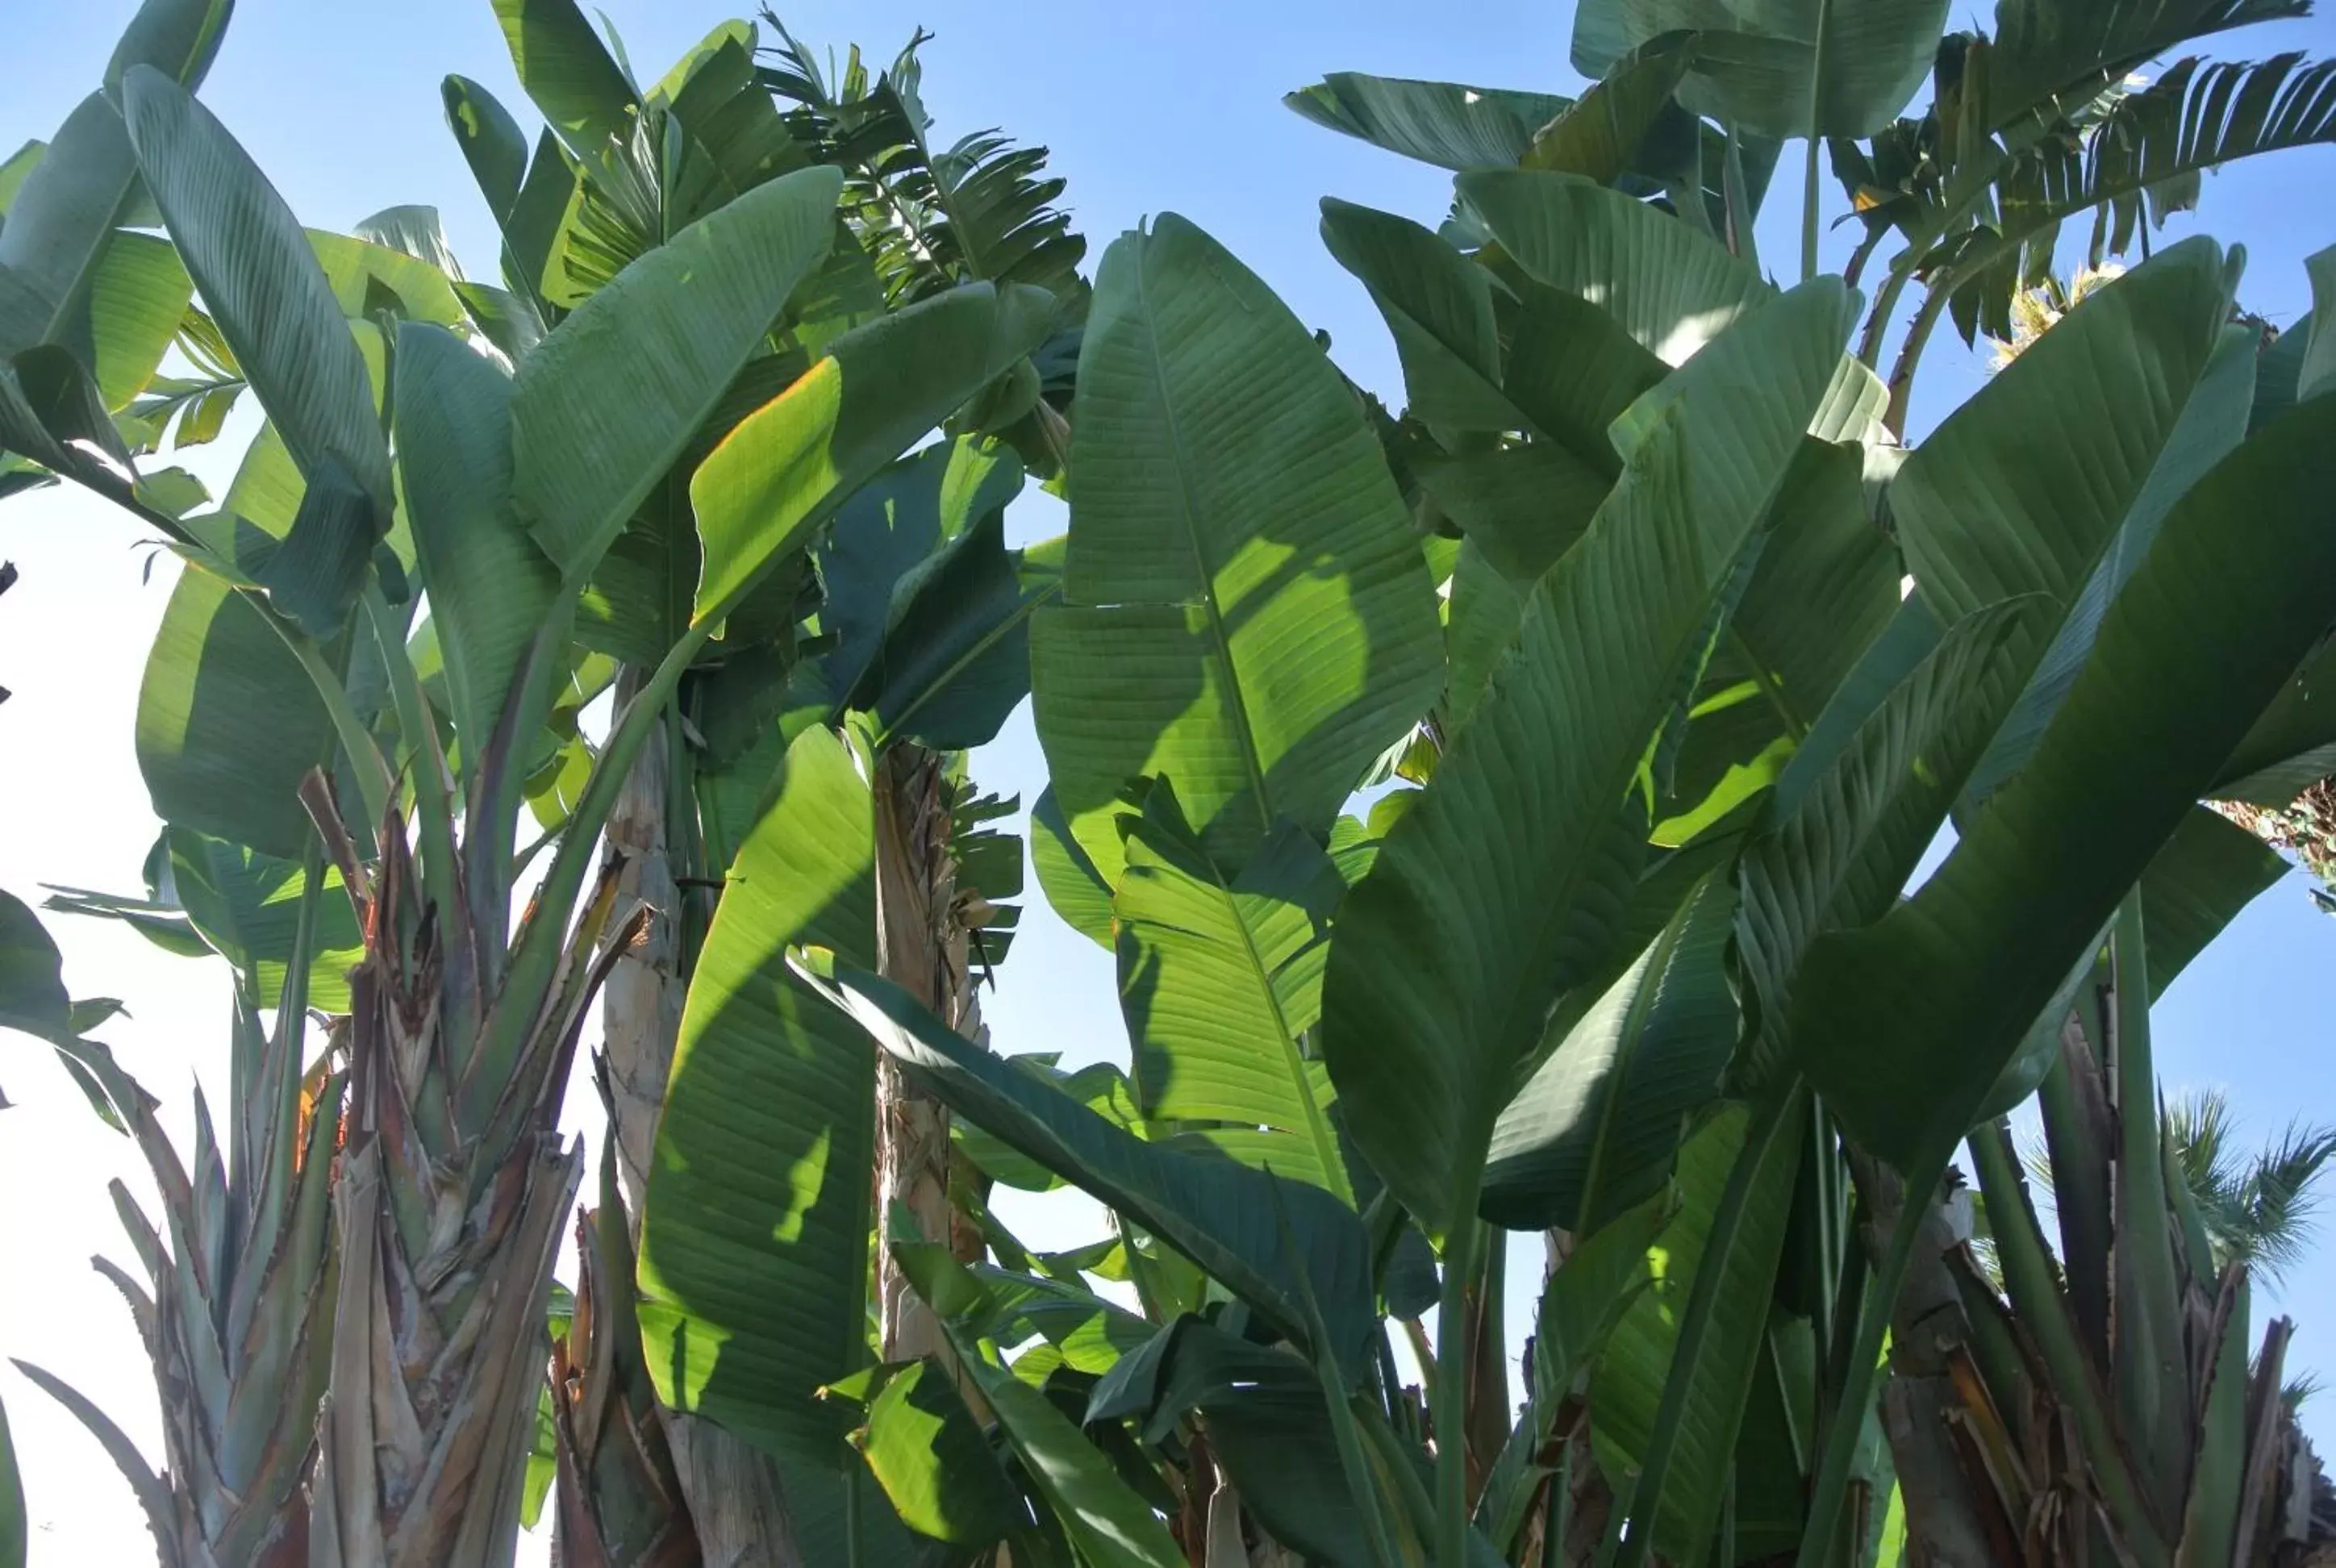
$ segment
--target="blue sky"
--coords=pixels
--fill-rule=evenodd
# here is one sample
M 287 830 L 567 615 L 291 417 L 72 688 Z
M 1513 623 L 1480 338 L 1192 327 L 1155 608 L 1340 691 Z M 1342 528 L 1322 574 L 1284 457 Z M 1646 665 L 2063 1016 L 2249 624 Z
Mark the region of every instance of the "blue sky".
M 1280 94 L 1338 69 L 1569 91 L 1570 5 L 1299 1 L 1145 7 L 1033 0 L 1008 6 L 823 1 L 786 6 L 789 28 L 821 47 L 860 40 L 881 64 L 920 23 L 939 34 L 927 50 L 926 99 L 946 137 L 993 125 L 1049 148 L 1095 258 L 1112 236 L 1163 209 L 1207 228 L 1275 287 L 1360 383 L 1401 402 L 1392 346 L 1361 288 L 1329 259 L 1316 236 L 1318 200 L 1332 194 L 1435 221 L 1448 201 L 1446 177 L 1310 126 L 1280 106 Z M 131 890 L 152 829 L 129 746 L 138 672 L 168 585 L 167 561 L 142 585 L 136 532 L 101 505 L 55 493 L 0 506 L 0 553 L 25 575 L 0 608 L 0 681 L 18 693 L 0 712 L 0 883 L 23 896 L 42 881 Z M 338 229 L 392 203 L 433 202 L 474 274 L 492 275 L 495 244 L 489 218 L 441 118 L 437 83 L 450 71 L 474 77 L 530 119 L 487 0 L 415 0 L 355 7 L 328 0 L 244 0 L 203 95 L 310 225 Z M 44 1282 L 0 1301 L 0 1350 L 71 1371 L 144 1443 L 155 1441 L 151 1398 L 125 1311 L 83 1264 L 91 1250 L 124 1253 L 102 1185 L 114 1173 L 143 1188 L 120 1142 L 96 1130 L 63 1076 L 28 1053 L 0 1051 L 0 1081 L 23 1107 L 0 1120 L 0 1246 L 12 1279 Z M 2261 900 L 2177 984 L 2156 1016 L 2160 1070 L 2169 1087 L 2224 1087 L 2248 1134 L 2266 1137 L 2297 1117 L 2336 1120 L 2336 928 L 2292 878 Z M 76 923 L 61 931 L 77 992 L 122 994 L 135 1012 L 116 1043 L 182 1126 L 189 1080 L 219 1083 L 225 986 L 200 966 L 162 958 L 126 934 Z M 2336 239 L 2336 151 L 2318 149 L 2243 166 L 2207 180 L 2203 214 L 2175 222 L 2248 245 L 2247 304 L 2282 323 L 2306 307 L 2301 258 Z M 129 1496 L 96 1446 L 9 1368 L 0 1388 L 24 1453 L 39 1563 L 136 1561 L 147 1549 Z M 988 1013 L 1001 1048 L 1124 1057 L 1109 959 L 1037 909 Z M 0 106 L 0 155 L 53 129 L 94 83 L 132 0 L 21 0 L 10 6 L 11 93 Z M 678 0 L 613 0 L 606 6 L 641 75 L 651 78 L 729 12 Z M 2294 1357 L 2336 1375 L 2336 1251 L 2323 1245 L 2266 1301 L 2302 1314 Z M 1035 795 L 1044 772 L 1024 716 L 977 763 L 985 785 Z M 1976 361 L 1942 345 L 1916 393 L 1916 432 L 1981 383 Z M 2317 19 L 2255 29 L 2227 42 L 2232 54 L 2336 53 L 2336 21 Z M 1772 268 L 1796 257 L 1797 161 L 1789 161 L 1761 229 Z M 1018 508 L 1010 526 L 1026 540 L 1060 529 L 1061 510 L 1040 497 Z M 2323 1452 L 2336 1448 L 2336 1391 L 2307 1410 Z M 1527 1281 L 1538 1270 L 1537 1242 L 1511 1272 Z M 1828 264 L 1846 254 L 1846 230 L 1827 235 Z M 1955 22 L 1983 25 L 1989 11 L 1964 4 Z

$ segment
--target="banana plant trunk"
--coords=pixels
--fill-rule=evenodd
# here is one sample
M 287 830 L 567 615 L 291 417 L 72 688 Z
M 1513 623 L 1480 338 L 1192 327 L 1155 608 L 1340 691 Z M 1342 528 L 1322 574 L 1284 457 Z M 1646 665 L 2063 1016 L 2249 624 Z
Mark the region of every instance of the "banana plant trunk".
M 654 912 L 640 940 L 614 964 L 605 989 L 603 1012 L 604 1079 L 614 1135 L 612 1153 L 629 1216 L 630 1240 L 638 1246 L 642 1205 L 686 992 L 683 893 L 667 844 L 672 773 L 666 747 L 647 745 L 627 780 L 605 832 L 612 853 L 620 861 L 619 892 Z M 707 1568 L 805 1568 L 777 1472 L 767 1456 L 701 1417 L 658 1407 L 683 1504 Z M 629 701 L 641 675 L 629 669 L 619 679 L 618 701 Z
M 874 841 L 879 969 L 959 1032 L 978 1039 L 981 1030 L 968 979 L 968 932 L 957 917 L 949 791 L 941 755 L 923 747 L 897 743 L 880 755 L 874 784 Z M 878 1066 L 876 1209 L 880 1227 L 888 1229 L 895 1213 L 905 1209 L 926 1241 L 949 1242 L 961 1256 L 979 1256 L 979 1236 L 955 1216 L 949 1197 L 950 1143 L 948 1112 L 939 1101 L 915 1088 L 887 1057 Z M 889 1248 L 878 1251 L 881 1356 L 890 1362 L 948 1354 L 937 1321 L 892 1260 Z
M 2002 1540 L 2002 1520 L 1982 1502 L 1970 1474 L 1977 1456 L 1961 1423 L 1964 1390 L 1978 1375 L 1966 1300 L 1955 1277 L 1955 1264 L 1970 1237 L 1968 1199 L 1953 1194 L 1922 1194 L 1931 1203 L 1892 1310 L 1889 1373 L 1881 1388 L 1881 1415 L 1907 1521 L 1905 1568 L 1985 1568 L 2017 1556 L 2017 1542 Z M 1859 1235 L 1870 1262 L 1878 1267 L 1905 1203 L 1915 1200 L 1898 1174 L 1852 1144 L 1845 1149 L 1865 1208 Z
M 333 810 L 330 789 L 313 774 L 307 798 L 355 902 L 365 955 L 353 975 L 348 1110 L 335 1211 L 340 1257 L 328 1394 L 319 1417 L 310 1560 L 316 1568 L 501 1568 L 512 1560 L 547 1343 L 545 1310 L 558 1242 L 582 1174 L 581 1148 L 562 1148 L 555 1123 L 580 1018 L 607 960 L 591 961 L 604 934 L 620 948 L 630 933 L 612 921 L 616 888 L 604 877 L 544 1003 L 529 1020 L 513 1063 L 487 1064 L 479 1043 L 492 981 L 459 899 L 429 896 L 394 810 L 379 833 L 379 862 L 368 874 Z

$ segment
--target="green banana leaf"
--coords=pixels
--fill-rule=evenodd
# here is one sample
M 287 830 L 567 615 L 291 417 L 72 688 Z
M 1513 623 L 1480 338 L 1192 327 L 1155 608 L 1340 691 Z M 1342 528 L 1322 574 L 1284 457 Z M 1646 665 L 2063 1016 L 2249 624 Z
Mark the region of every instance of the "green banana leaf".
M 1551 94 L 1348 73 L 1332 73 L 1319 83 L 1284 95 L 1285 105 L 1312 122 L 1416 160 L 1456 171 L 1483 166 L 1514 167 L 1541 129 L 1567 108 L 1572 100 Z
M 895 1240 L 894 1253 L 913 1286 L 933 1310 L 955 1353 L 956 1366 L 989 1406 L 1008 1445 L 1071 1543 L 1080 1562 L 1099 1568 L 1183 1568 L 1187 1561 L 1152 1507 L 1122 1479 L 1110 1458 L 1046 1395 L 985 1354 L 991 1302 L 983 1287 L 939 1244 Z
M 1596 303 L 1622 325 L 1632 338 L 1668 363 L 1678 365 L 1740 316 L 1775 293 L 1751 264 L 1729 253 L 1719 242 L 1650 206 L 1577 176 L 1535 170 L 1480 170 L 1461 176 L 1458 190 L 1514 264 L 1539 283 Z
M 2336 613 L 2336 541 L 2314 520 L 2336 472 L 2336 404 L 2305 403 L 2241 445 L 2174 506 L 2150 553 L 2105 615 L 2091 657 L 2028 765 L 1971 823 L 1954 853 L 1916 896 L 1868 929 L 1821 938 L 1796 989 L 1793 1025 L 1808 1074 L 1854 1136 L 1905 1170 L 1921 1173 L 1946 1155 L 2069 969 L 2184 819 L 2221 764 Z
M 1328 1349 L 1350 1377 L 1360 1369 L 1364 1340 L 1374 1324 L 1369 1239 L 1353 1211 L 1322 1190 L 1245 1167 L 1218 1154 L 1190 1153 L 1139 1139 L 1059 1091 L 950 1031 L 892 983 L 812 952 L 798 961 L 796 973 L 805 975 L 949 1108 L 1126 1216 L 1246 1300 L 1294 1339 L 1307 1339 L 1304 1296 L 1310 1289 L 1333 1342 Z
M 360 588 L 373 548 L 389 530 L 393 503 L 388 453 L 365 360 L 314 249 L 289 209 L 232 136 L 175 82 L 152 67 L 139 66 L 122 79 L 123 111 L 141 174 L 212 317 L 308 488 L 289 532 L 258 573 L 281 609 L 313 636 L 328 638 L 340 628 Z
M 1662 933 L 1564 1036 L 1497 1118 L 1488 1151 L 1480 1212 L 1499 1225 L 1518 1230 L 1555 1228 L 1590 1234 L 1662 1190 L 1689 1121 L 1716 1100 L 1738 1028 L 1737 1008 L 1723 963 L 1735 911 L 1735 891 L 1723 880 L 1707 879 L 1684 901 Z
M 813 1399 L 815 1390 L 856 1370 L 866 1358 L 864 1299 L 873 1150 L 874 1059 L 859 1033 L 786 972 L 788 946 L 814 941 L 869 962 L 874 959 L 873 827 L 869 792 L 838 735 L 813 726 L 791 745 L 764 810 L 735 860 L 686 1001 L 642 1219 L 640 1321 L 646 1353 L 663 1402 L 704 1415 L 783 1456 L 832 1467 L 842 1463 L 841 1411 Z
M 559 592 L 560 571 L 527 534 L 511 505 L 511 378 L 442 327 L 407 322 L 398 331 L 394 401 L 403 494 L 443 662 L 452 718 L 466 755 L 476 757 L 486 750 Z
M 575 0 L 494 0 L 494 7 L 520 83 L 561 139 L 579 159 L 597 159 L 613 142 L 627 142 L 639 117 L 638 95 L 627 73 L 614 61 Z
M 571 579 L 587 575 L 686 446 L 777 318 L 795 285 L 820 263 L 834 237 L 833 212 L 842 176 L 832 169 L 808 169 L 771 182 L 693 224 L 640 258 L 588 299 L 521 365 L 511 397 L 513 496 L 523 518 L 548 556 Z
M 1373 760 L 1426 710 L 1441 680 L 1435 597 L 1419 545 L 1358 401 L 1295 317 L 1237 260 L 1188 221 L 1163 214 L 1149 231 L 1124 236 L 1105 254 L 1083 343 L 1070 477 L 1072 514 L 1063 602 L 1037 615 L 1030 633 L 1036 716 L 1056 795 L 1074 834 L 1108 880 L 1116 881 L 1121 854 L 1112 821 L 1121 790 L 1135 777 L 1165 777 L 1216 862 L 1236 874 L 1278 815 L 1323 834 Z
M 1558 995 L 1601 966 L 1645 853 L 1649 803 L 1639 786 L 1676 711 L 1699 677 L 1756 528 L 1833 375 L 1849 304 L 1836 282 L 1809 286 L 1758 312 L 1689 367 L 1630 450 L 1629 469 L 1584 538 L 1533 589 L 1516 643 L 1418 801 L 1393 828 L 1371 871 L 1343 906 L 1325 987 L 1324 1044 L 1348 1127 L 1403 1206 L 1437 1234 L 1473 1216 L 1491 1131 Z M 1766 367 L 1757 401 L 1729 394 L 1755 361 Z
M 1333 862 L 1312 839 L 1286 821 L 1277 824 L 1237 878 L 1226 876 L 1191 833 L 1165 783 L 1152 786 L 1142 815 L 1120 818 L 1127 862 L 1114 900 L 1119 983 L 1145 1115 L 1153 1118 L 1225 1123 L 1273 1132 L 1260 1157 L 1277 1174 L 1313 1183 L 1352 1203 L 1355 1196 L 1321 1094 L 1321 1065 L 1306 1057 L 1306 1044 L 1318 1020 L 1329 916 L 1346 888 Z
M 1806 0 L 1586 0 L 1576 10 L 1571 59 L 1578 71 L 1603 77 L 1630 52 L 1675 29 L 1698 29 L 1692 73 L 1679 92 L 1683 102 L 1739 131 L 1776 138 L 1864 137 L 1887 129 L 1929 74 L 1949 10 L 1944 0 L 1868 0 L 1848 5 Z
M 689 485 L 703 554 L 694 623 L 719 626 L 775 560 L 783 558 L 900 453 L 1020 360 L 1044 338 L 1056 311 L 1054 296 L 1034 286 L 978 284 L 951 289 L 845 334 L 832 344 L 830 355 L 730 433 L 699 466 Z M 759 189 L 706 223 L 800 177 L 792 176 Z
M 850 1438 L 903 1522 L 924 1536 L 962 1547 L 984 1547 L 1027 1524 L 1027 1509 L 953 1381 L 932 1361 L 875 1369 L 881 1379 L 866 1400 L 865 1420 Z
M 109 62 L 104 88 L 79 103 L 34 161 L 11 159 L 17 183 L 5 206 L 8 221 L 0 230 L 0 361 L 42 341 L 64 344 L 95 377 L 117 409 L 142 387 L 177 330 L 177 317 L 161 322 L 157 312 L 122 310 L 133 297 L 159 307 L 185 277 L 168 247 L 122 231 L 142 207 L 138 167 L 120 108 L 121 80 L 131 68 L 150 66 L 192 92 L 207 73 L 231 10 L 229 0 L 144 0 Z M 137 286 L 134 275 L 162 268 L 160 295 Z M 122 368 L 143 361 L 145 376 L 123 375 Z
M 1703 1562 L 1727 1490 L 1737 1437 L 1766 1337 L 1769 1304 L 1793 1201 L 1806 1120 L 1805 1097 L 1796 1096 L 1764 1137 L 1763 1117 L 1737 1105 L 1728 1106 L 1689 1139 L 1681 1150 L 1676 1190 L 1679 1205 L 1647 1255 L 1656 1275 L 1653 1286 L 1629 1307 L 1609 1335 L 1591 1369 L 1588 1401 L 1601 1463 L 1610 1475 L 1628 1474 L 1647 1457 L 1670 1419 L 1669 1466 L 1654 1509 L 1650 1544 L 1668 1562 Z M 1706 1329 L 1692 1363 L 1680 1360 L 1683 1320 L 1700 1271 L 1717 1261 L 1722 1270 Z M 1746 1187 L 1734 1225 L 1723 1232 L 1727 1189 L 1738 1181 Z

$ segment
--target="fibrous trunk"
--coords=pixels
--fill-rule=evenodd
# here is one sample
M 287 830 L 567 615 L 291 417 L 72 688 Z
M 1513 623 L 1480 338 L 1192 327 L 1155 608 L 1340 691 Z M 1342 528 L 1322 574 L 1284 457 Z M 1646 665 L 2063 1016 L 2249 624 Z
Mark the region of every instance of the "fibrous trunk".
M 652 911 L 641 940 L 626 951 L 608 974 L 603 1013 L 604 1059 L 617 1166 L 629 1213 L 630 1240 L 638 1245 L 641 1209 L 686 987 L 681 951 L 682 895 L 667 846 L 670 773 L 663 748 L 647 746 L 628 779 L 606 830 L 611 851 L 621 859 L 620 892 Z M 803 1561 L 776 1471 L 767 1456 L 702 1417 L 657 1407 L 685 1506 L 708 1568 L 802 1568 Z
M 381 859 L 369 878 L 331 813 L 328 794 L 311 791 L 311 804 L 338 857 L 365 936 L 365 957 L 353 977 L 347 1136 L 334 1203 L 341 1253 L 329 1390 L 320 1419 L 310 1558 L 320 1568 L 498 1568 L 512 1560 L 529 1446 L 547 1349 L 545 1308 L 560 1233 L 581 1178 L 581 1148 L 561 1148 L 555 1122 L 582 1014 L 608 959 L 592 958 L 604 933 L 620 949 L 632 930 L 613 921 L 617 889 L 606 876 L 563 956 L 559 977 L 520 1032 L 510 1062 L 490 1062 L 482 1045 L 493 979 L 457 897 L 427 894 L 394 812 L 380 833 Z
M 896 744 L 880 757 L 874 788 L 876 891 L 879 970 L 957 1030 L 977 1039 L 981 1032 L 967 979 L 968 932 L 957 917 L 949 787 L 940 756 L 921 747 Z M 876 1209 L 880 1226 L 889 1228 L 896 1213 L 906 1211 L 925 1240 L 950 1242 L 961 1255 L 980 1256 L 978 1236 L 954 1220 L 949 1192 L 950 1139 L 946 1108 L 909 1082 L 887 1057 L 878 1066 Z M 888 1362 L 946 1353 L 938 1324 L 886 1250 L 879 1254 L 880 1324 L 882 1356 Z

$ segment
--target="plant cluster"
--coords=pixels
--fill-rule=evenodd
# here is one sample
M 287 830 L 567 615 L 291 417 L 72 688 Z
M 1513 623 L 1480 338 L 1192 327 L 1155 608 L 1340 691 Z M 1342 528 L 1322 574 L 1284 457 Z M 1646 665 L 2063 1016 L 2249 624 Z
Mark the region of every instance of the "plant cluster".
M 2205 801 L 2282 811 L 2336 766 L 2336 335 L 2243 317 L 2237 248 L 2147 237 L 2223 161 L 2336 138 L 2336 63 L 2152 62 L 2302 0 L 2002 0 L 1992 35 L 1945 33 L 1945 0 L 1583 0 L 1578 98 L 1340 73 L 1290 98 L 1307 119 L 1455 174 L 1444 225 L 1326 200 L 1322 239 L 1383 313 L 1404 369 L 1399 412 L 1360 394 L 1262 279 L 1173 213 L 1085 258 L 1040 148 L 931 133 L 916 40 L 886 69 L 824 63 L 776 21 L 726 23 L 649 86 L 568 0 L 493 0 L 540 131 L 457 75 L 444 109 L 501 238 L 494 284 L 464 274 L 428 207 L 391 208 L 343 236 L 305 229 L 197 92 L 229 0 L 146 0 L 95 93 L 0 170 L 0 492 L 63 479 L 111 500 L 182 560 L 139 703 L 138 759 L 164 828 L 139 897 L 62 889 L 51 901 L 234 969 L 230 1102 L 176 1149 L 27 908 L 0 895 L 0 1023 L 40 1035 L 153 1169 L 159 1217 L 117 1193 L 137 1270 L 111 1265 L 154 1366 L 167 1441 L 160 1473 L 64 1380 L 27 1367 L 122 1463 L 168 1564 L 497 1565 L 542 1511 L 569 1563 L 1185 1565 L 2299 1563 L 2336 1550 L 2336 1524 L 2283 1392 L 2288 1323 L 2251 1339 L 2250 1264 L 2277 1258 L 2327 1140 L 2239 1175 L 2199 1124 L 2159 1112 L 2150 1003 L 2285 863 Z M 978 981 L 1010 955 L 1025 849 L 966 761 L 1027 696 L 1047 762 L 1027 850 L 1048 905 L 1114 964 L 1133 1054 L 1126 1070 L 990 1048 Z M 1917 445 L 1903 440 L 1915 374 L 1940 319 L 2020 351 Z M 998 1187 L 1085 1192 L 1113 1221 L 1091 1246 L 1034 1250 L 994 1213 Z M 1806 152 L 1800 282 L 1774 281 L 1752 234 L 1791 142 Z M 1510 1232 L 1544 1234 L 1550 1261 L 1513 1402 L 1501 1303 Z M 247 394 L 266 421 L 218 499 L 165 455 L 218 436 Z M 610 1112 L 591 1200 L 557 1108 L 581 1069 Z M 1816 271 L 1825 157 L 1864 231 L 1844 278 Z M 1067 497 L 1066 537 L 1009 550 L 1004 513 L 1027 482 Z M 2049 1236 L 2004 1118 L 2034 1097 L 2053 1175 Z M 2083 223 L 2089 284 L 2022 310 Z M 21 1553 L 21 1501 L 0 1485 L 0 1562 Z M 576 1287 L 551 1278 L 572 1222 Z

